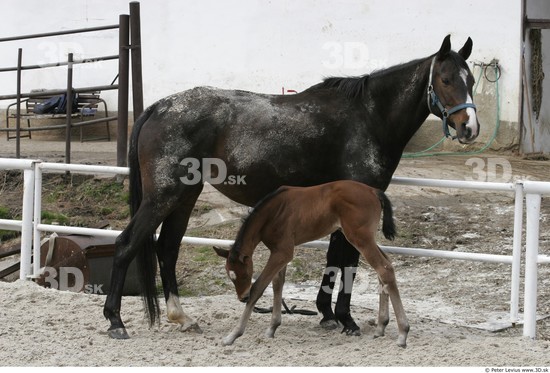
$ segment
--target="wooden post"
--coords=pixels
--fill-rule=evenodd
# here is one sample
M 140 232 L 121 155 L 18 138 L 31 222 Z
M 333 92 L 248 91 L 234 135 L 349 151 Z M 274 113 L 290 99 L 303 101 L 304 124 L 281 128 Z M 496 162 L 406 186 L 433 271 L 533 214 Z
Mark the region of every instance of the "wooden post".
M 142 68 L 141 43 L 140 18 L 140 3 L 135 1 L 130 3 L 130 20 L 131 42 L 131 58 L 132 80 L 132 85 L 133 115 L 134 123 L 143 111 L 143 91 Z
M 128 131 L 128 118 L 129 68 L 129 15 L 120 15 L 119 20 L 119 75 L 118 104 L 117 140 L 117 166 L 122 167 L 127 167 Z
M 65 139 L 66 143 L 65 150 L 65 163 L 71 163 L 71 141 L 72 119 L 72 102 L 73 100 L 72 95 L 73 89 L 72 85 L 73 77 L 73 53 L 68 53 L 68 67 L 66 99 L 66 134 Z
M 21 110 L 20 106 L 21 102 L 21 83 L 22 61 L 22 48 L 19 48 L 18 51 L 17 75 L 17 87 L 16 110 L 16 158 L 20 159 L 20 126 Z M 9 138 L 9 132 L 7 132 L 8 136 Z

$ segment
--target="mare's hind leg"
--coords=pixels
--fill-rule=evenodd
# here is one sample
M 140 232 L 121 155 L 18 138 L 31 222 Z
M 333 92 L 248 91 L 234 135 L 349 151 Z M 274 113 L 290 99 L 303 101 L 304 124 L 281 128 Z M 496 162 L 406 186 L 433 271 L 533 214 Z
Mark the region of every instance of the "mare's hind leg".
M 183 199 L 179 202 L 178 206 L 163 222 L 161 232 L 157 244 L 157 256 L 159 261 L 162 284 L 167 307 L 167 317 L 169 322 L 177 323 L 181 325 L 181 331 L 192 330 L 202 332 L 196 321 L 185 314 L 179 300 L 178 292 L 178 288 L 175 269 L 180 247 L 181 240 L 186 230 L 189 218 L 195 203 L 202 190 L 203 184 L 198 184 L 192 189 L 186 190 L 183 194 Z
M 396 317 L 399 331 L 398 342 L 398 346 L 402 347 L 406 347 L 406 341 L 409 330 L 409 324 L 401 300 L 396 281 L 394 269 L 389 259 L 380 249 L 376 244 L 373 233 L 365 229 L 360 229 L 354 232 L 346 232 L 349 239 L 377 273 L 382 287 L 382 292 L 380 296 L 379 315 L 379 322 L 385 323 L 387 311 L 387 293 L 391 301 Z M 378 325 L 377 334 L 384 330 L 385 326 Z
M 270 338 L 274 338 L 275 333 L 277 329 L 281 324 L 282 320 L 282 296 L 286 273 L 286 264 L 274 278 L 272 282 L 273 286 L 273 305 L 271 323 L 269 327 L 266 331 L 266 337 Z
M 143 250 L 143 246 L 155 231 L 158 226 L 162 221 L 163 217 L 158 210 L 153 209 L 148 201 L 143 201 L 139 209 L 126 228 L 116 239 L 116 247 L 111 274 L 110 290 L 105 302 L 103 315 L 110 321 L 110 327 L 108 333 L 111 338 L 118 339 L 125 339 L 129 338 L 121 318 L 120 314 L 122 293 L 127 271 L 131 262 L 136 256 L 139 250 Z

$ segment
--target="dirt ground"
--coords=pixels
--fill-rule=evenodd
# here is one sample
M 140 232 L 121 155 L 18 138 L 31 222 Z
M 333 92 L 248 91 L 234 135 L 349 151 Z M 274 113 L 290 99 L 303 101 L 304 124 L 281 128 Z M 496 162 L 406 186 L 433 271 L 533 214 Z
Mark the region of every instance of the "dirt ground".
M 364 333 L 359 337 L 350 337 L 321 329 L 318 316 L 285 315 L 274 340 L 265 339 L 262 334 L 269 321 L 268 315 L 254 314 L 246 333 L 230 347 L 221 347 L 220 340 L 234 326 L 242 309 L 225 277 L 222 263 L 211 254 L 210 248 L 182 245 L 178 266 L 178 279 L 185 295 L 181 299 L 184 309 L 201 324 L 204 334 L 182 333 L 174 326 L 162 321 L 160 326 L 148 329 L 142 314 L 141 300 L 135 297 L 124 297 L 122 310 L 123 318 L 132 337 L 129 341 L 111 341 L 105 334 L 108 324 L 100 314 L 104 296 L 61 292 L 41 288 L 31 283 L 0 283 L 0 313 L 7 322 L 0 326 L 0 365 L 87 365 L 248 366 L 395 366 L 550 366 L 550 323 L 547 318 L 537 323 L 537 341 L 523 339 L 521 325 L 494 332 L 508 322 L 510 295 L 510 265 L 392 255 L 402 298 L 411 326 L 408 348 L 402 351 L 395 344 L 397 329 L 392 315 L 386 338 L 372 340 L 377 306 L 377 281 L 371 269 L 364 265 L 359 269 L 352 300 L 352 313 Z M 391 185 L 387 193 L 393 203 L 399 237 L 392 243 L 381 239 L 379 244 L 433 249 L 511 255 L 513 227 L 513 194 Z M 508 154 L 485 154 L 468 156 L 443 156 L 403 159 L 395 176 L 509 182 L 519 179 L 550 181 L 550 163 L 544 160 L 527 160 Z M 211 188 L 205 188 L 187 234 L 233 239 L 241 218 L 248 210 L 228 200 Z M 288 304 L 314 311 L 314 300 L 324 266 L 324 251 L 308 248 L 297 248 L 295 258 L 289 267 L 284 296 Z M 73 163 L 115 164 L 114 143 L 86 143 L 73 152 Z M 541 264 L 539 271 L 538 315 L 550 315 L 550 267 Z M 90 224 L 95 219 L 109 222 L 115 229 L 123 229 L 128 216 L 112 211 L 102 216 L 71 216 L 78 213 L 74 203 L 68 214 L 82 224 Z M 540 254 L 550 255 L 549 202 L 544 197 L 541 209 Z M 50 161 L 62 161 L 62 151 L 43 151 L 27 142 L 23 153 Z M 16 205 L 17 199 L 9 190 L 13 184 L 5 183 L 0 193 L 0 205 Z M 268 254 L 261 246 L 257 252 L 258 271 Z M 268 290 L 258 304 L 264 308 L 270 305 L 271 294 Z M 67 208 L 68 201 L 53 198 L 49 203 Z M 0 151 L 0 157 L 11 155 L 10 143 Z M 519 305 L 523 306 L 523 286 L 522 282 Z

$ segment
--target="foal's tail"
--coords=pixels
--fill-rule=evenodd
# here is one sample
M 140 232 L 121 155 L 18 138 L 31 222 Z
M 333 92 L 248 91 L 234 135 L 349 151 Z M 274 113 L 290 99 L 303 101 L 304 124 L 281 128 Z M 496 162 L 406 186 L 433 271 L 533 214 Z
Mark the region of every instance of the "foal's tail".
M 382 231 L 385 237 L 390 240 L 394 240 L 396 233 L 396 229 L 393 217 L 393 212 L 391 202 L 383 191 L 378 190 L 377 194 L 381 204 L 383 212 L 383 216 Z
M 145 307 L 146 313 L 150 326 L 154 324 L 159 319 L 160 311 L 157 295 L 156 280 L 156 257 L 154 236 L 150 235 L 141 245 L 136 256 L 136 262 L 139 273 L 142 295 Z M 140 167 L 138 157 L 138 142 L 139 134 L 143 125 L 151 115 L 156 105 L 152 105 L 135 121 L 131 136 L 128 157 L 128 161 L 130 170 L 129 181 L 130 213 L 133 218 L 141 204 L 143 196 Z

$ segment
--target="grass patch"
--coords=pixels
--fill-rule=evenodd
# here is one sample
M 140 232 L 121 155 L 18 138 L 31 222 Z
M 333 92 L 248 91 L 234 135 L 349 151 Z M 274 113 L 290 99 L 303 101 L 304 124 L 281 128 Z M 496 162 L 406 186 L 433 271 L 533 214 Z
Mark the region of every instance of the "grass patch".
M 6 241 L 16 237 L 20 235 L 18 231 L 4 230 L 0 230 L 0 242 L 2 241 Z M 14 219 L 8 207 L 0 206 L 0 219 Z
M 65 214 L 49 211 L 44 211 L 44 209 L 41 213 L 41 219 L 42 223 L 47 224 L 51 224 L 56 223 L 61 225 L 65 225 L 69 223 L 70 219 Z

